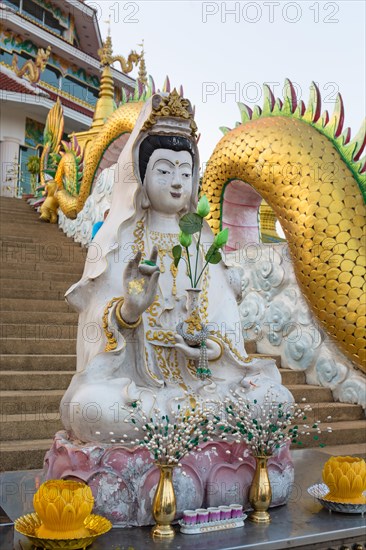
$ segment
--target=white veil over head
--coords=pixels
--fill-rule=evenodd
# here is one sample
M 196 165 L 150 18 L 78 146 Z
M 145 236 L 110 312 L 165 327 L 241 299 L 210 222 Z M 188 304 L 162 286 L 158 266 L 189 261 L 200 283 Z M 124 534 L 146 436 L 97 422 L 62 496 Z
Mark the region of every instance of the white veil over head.
M 143 209 L 141 205 L 142 185 L 139 170 L 139 154 L 141 143 L 150 135 L 180 136 L 190 140 L 194 159 L 192 179 L 193 184 L 190 209 L 194 210 L 197 204 L 199 181 L 199 156 L 196 139 L 194 135 L 195 125 L 193 118 L 193 111 L 189 101 L 180 97 L 175 89 L 171 94 L 155 94 L 144 105 L 128 140 L 118 159 L 112 195 L 110 211 L 103 225 L 90 245 L 82 279 L 93 279 L 102 274 L 107 265 L 107 255 L 117 248 L 121 241 L 123 230 L 127 222 L 131 223 L 133 219 L 139 220 L 143 215 Z

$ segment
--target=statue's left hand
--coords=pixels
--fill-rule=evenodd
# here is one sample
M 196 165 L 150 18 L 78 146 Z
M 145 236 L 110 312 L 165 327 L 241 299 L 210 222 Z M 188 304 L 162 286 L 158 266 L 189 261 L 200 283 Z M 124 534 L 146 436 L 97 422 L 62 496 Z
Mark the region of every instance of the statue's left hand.
M 187 344 L 183 338 L 183 337 L 177 334 L 175 337 L 176 341 L 175 348 L 178 350 L 182 351 L 187 358 L 197 361 L 199 360 L 200 352 L 199 347 L 192 347 Z M 207 348 L 207 357 L 209 361 L 212 361 L 218 359 L 222 353 L 220 345 L 216 342 L 208 338 L 206 342 Z
M 158 252 L 155 246 L 152 251 L 151 256 L 148 263 L 140 263 L 141 257 L 141 252 L 139 251 L 132 260 L 129 261 L 123 275 L 124 297 L 124 302 L 121 308 L 121 315 L 124 321 L 130 324 L 134 323 L 139 317 L 152 303 L 156 295 L 158 280 L 160 273 L 159 267 L 156 264 Z

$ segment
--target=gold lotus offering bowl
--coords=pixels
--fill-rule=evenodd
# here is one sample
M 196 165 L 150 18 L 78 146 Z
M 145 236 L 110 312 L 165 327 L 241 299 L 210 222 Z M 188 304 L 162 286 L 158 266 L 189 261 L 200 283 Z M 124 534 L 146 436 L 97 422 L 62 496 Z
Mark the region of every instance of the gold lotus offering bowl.
M 34 508 L 41 521 L 41 525 L 37 529 L 36 535 L 43 538 L 62 539 L 76 539 L 88 536 L 89 532 L 84 523 L 86 519 L 91 513 L 94 503 L 94 499 L 90 487 L 83 483 L 70 480 L 49 480 L 41 485 L 33 499 Z
M 329 489 L 329 493 L 323 498 L 330 501 L 343 503 L 362 504 L 366 503 L 366 497 L 362 494 L 366 489 L 366 464 L 363 458 L 346 456 L 336 456 L 330 458 L 325 464 L 322 473 L 323 480 Z
M 15 521 L 14 526 L 16 531 L 29 538 L 33 545 L 38 548 L 43 548 L 47 550 L 68 550 L 85 549 L 91 544 L 100 536 L 108 532 L 112 526 L 111 522 L 105 518 L 100 516 L 91 514 L 85 520 L 84 525 L 87 529 L 88 535 L 83 537 L 71 539 L 69 538 L 44 538 L 38 535 L 39 530 L 42 524 L 40 519 L 36 513 L 32 513 L 21 517 Z

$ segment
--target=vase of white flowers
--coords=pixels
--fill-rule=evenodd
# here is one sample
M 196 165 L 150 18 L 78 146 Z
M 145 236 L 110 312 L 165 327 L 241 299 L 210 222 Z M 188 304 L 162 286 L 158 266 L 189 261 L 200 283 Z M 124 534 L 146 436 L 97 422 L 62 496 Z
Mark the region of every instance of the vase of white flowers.
M 205 403 L 198 403 L 193 407 L 182 407 L 177 403 L 176 410 L 172 409 L 170 414 L 163 414 L 159 408 L 154 408 L 149 417 L 144 413 L 139 401 L 132 403 L 125 421 L 133 423 L 139 436 L 134 443 L 148 449 L 151 453 L 160 472 L 160 476 L 153 503 L 153 516 L 156 522 L 152 532 L 153 536 L 163 538 L 170 538 L 174 536 L 174 530 L 171 525 L 176 513 L 176 503 L 173 482 L 174 469 L 180 466 L 180 460 L 190 452 L 199 449 L 199 445 L 211 441 L 220 419 Z
M 309 436 L 315 432 L 314 439 L 318 439 L 318 435 L 321 431 L 319 427 L 320 421 L 318 420 L 311 425 L 304 424 L 299 427 L 299 421 L 306 421 L 308 413 L 313 409 L 308 405 L 301 407 L 295 403 L 279 403 L 270 388 L 265 394 L 263 402 L 259 404 L 257 400 L 251 401 L 235 396 L 224 401 L 225 417 L 221 425 L 221 437 L 233 436 L 238 442 L 243 441 L 248 444 L 256 461 L 256 470 L 249 495 L 249 499 L 254 511 L 250 519 L 258 523 L 267 523 L 271 520 L 267 511 L 271 502 L 271 490 L 267 467 L 268 459 L 276 453 L 283 445 L 291 443 L 300 443 L 299 438 L 303 435 Z

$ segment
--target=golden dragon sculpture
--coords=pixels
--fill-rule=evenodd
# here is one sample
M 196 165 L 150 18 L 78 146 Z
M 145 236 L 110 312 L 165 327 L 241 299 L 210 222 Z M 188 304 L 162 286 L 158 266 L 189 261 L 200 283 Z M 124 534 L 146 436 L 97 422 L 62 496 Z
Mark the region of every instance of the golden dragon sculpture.
M 25 77 L 32 83 L 38 83 L 40 79 L 41 74 L 45 68 L 51 52 L 51 46 L 48 46 L 46 50 L 42 49 L 43 48 L 38 49 L 35 61 L 31 60 L 26 61 L 23 66 L 19 70 L 18 66 L 18 57 L 15 53 L 13 56 L 12 63 L 12 68 L 15 73 L 18 77 Z
M 42 187 L 46 187 L 46 180 L 45 175 L 50 167 L 58 158 L 54 156 L 59 154 L 60 145 L 64 130 L 64 121 L 62 105 L 58 97 L 57 101 L 48 114 L 43 134 L 43 150 L 40 159 L 40 180 Z
M 319 89 L 312 83 L 308 105 L 298 101 L 292 84 L 286 80 L 283 102 L 275 99 L 268 85 L 264 86 L 264 108 L 255 107 L 253 111 L 239 103 L 242 121 L 233 129 L 224 128 L 224 136 L 217 145 L 208 163 L 202 182 L 202 192 L 210 197 L 211 209 L 208 221 L 215 232 L 220 229 L 223 199 L 227 184 L 233 180 L 241 180 L 252 186 L 272 208 L 284 231 L 299 284 L 316 317 L 327 333 L 334 338 L 343 352 L 365 372 L 366 346 L 366 306 L 363 300 L 365 292 L 365 207 L 363 199 L 366 195 L 365 166 L 361 156 L 365 144 L 364 125 L 351 141 L 350 129 L 342 131 L 344 118 L 342 99 L 339 95 L 332 117 L 325 111 L 322 115 Z M 92 145 L 80 185 L 64 185 L 76 178 L 70 151 L 65 153 L 55 175 L 59 206 L 68 217 L 75 218 L 82 209 L 89 194 L 103 156 L 114 141 L 125 132 L 131 132 L 146 98 L 155 92 L 150 80 L 149 88 L 141 94 L 141 88 L 137 86 L 133 97 L 128 99 L 124 96 L 122 105 L 110 117 Z M 163 91 L 171 91 L 168 80 Z
M 110 66 L 115 62 L 119 62 L 122 72 L 126 74 L 130 73 L 135 65 L 139 62 L 142 56 L 135 51 L 132 50 L 128 56 L 127 62 L 125 56 L 117 55 L 113 56 L 112 51 L 111 38 L 109 34 L 102 48 L 98 49 L 98 54 L 102 67 L 109 65 Z
M 366 319 L 365 286 L 366 238 L 365 227 L 366 167 L 361 155 L 366 142 L 364 124 L 352 141 L 349 128 L 343 131 L 344 113 L 342 99 L 339 94 L 332 117 L 325 111 L 321 116 L 321 98 L 317 86 L 312 84 L 308 106 L 297 100 L 291 81 L 285 82 L 284 101 L 276 100 L 268 86 L 264 86 L 264 105 L 262 110 L 257 106 L 252 110 L 240 103 L 241 121 L 234 129 L 223 128 L 224 136 L 217 145 L 207 165 L 202 184 L 202 192 L 211 198 L 210 224 L 215 233 L 220 229 L 223 199 L 226 185 L 233 180 L 240 180 L 249 184 L 264 198 L 274 211 L 284 231 L 299 285 L 320 324 L 338 343 L 343 352 L 366 373 Z

